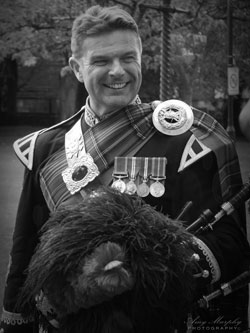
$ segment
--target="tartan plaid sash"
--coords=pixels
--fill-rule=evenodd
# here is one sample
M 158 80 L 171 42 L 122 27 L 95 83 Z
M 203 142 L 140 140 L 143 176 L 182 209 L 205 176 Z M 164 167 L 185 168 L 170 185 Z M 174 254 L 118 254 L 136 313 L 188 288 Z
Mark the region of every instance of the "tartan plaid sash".
M 193 107 L 194 117 L 194 122 L 191 130 L 198 139 L 215 153 L 217 161 L 222 194 L 224 201 L 226 201 L 236 193 L 241 188 L 242 184 L 242 180 L 239 162 L 237 153 L 235 147 L 234 143 L 225 130 L 215 119 L 208 114 L 194 108 Z
M 126 156 L 133 147 L 141 144 L 155 130 L 152 124 L 152 109 L 150 104 L 139 104 L 137 105 L 129 105 L 113 115 L 100 122 L 93 127 L 89 128 L 83 135 L 86 152 L 91 155 L 101 175 L 106 170 L 110 168 L 114 161 L 114 156 Z M 54 211 L 62 202 L 70 198 L 71 195 L 62 179 L 61 173 L 68 167 L 64 147 L 62 149 L 53 154 L 40 172 L 40 183 L 43 194 L 50 211 Z
M 136 105 L 130 105 L 108 118 L 99 123 L 84 133 L 84 140 L 87 152 L 91 155 L 98 167 L 100 173 L 104 170 L 109 168 L 110 164 L 113 163 L 114 156 L 116 156 L 115 151 L 121 156 L 125 156 L 134 144 L 136 144 L 142 140 L 145 140 L 150 133 L 155 130 L 152 124 L 152 107 L 148 104 L 140 104 Z M 131 144 L 125 144 L 129 142 Z
M 112 166 L 115 156 L 127 156 L 130 150 L 137 145 L 141 145 L 145 139 L 155 131 L 152 122 L 152 109 L 150 104 L 140 104 L 138 105 L 130 105 L 104 120 L 93 127 L 88 129 L 83 135 L 87 153 L 91 155 L 101 174 Z M 242 180 L 238 158 L 233 142 L 224 129 L 216 120 L 209 115 L 193 108 L 194 116 L 194 123 L 190 130 L 203 144 L 214 151 L 217 159 L 218 169 L 223 199 L 227 200 L 238 191 L 242 184 Z M 42 191 L 49 208 L 53 212 L 62 202 L 70 198 L 71 195 L 63 181 L 61 174 L 68 166 L 65 154 L 64 146 L 62 149 L 53 154 L 40 173 L 40 182 Z

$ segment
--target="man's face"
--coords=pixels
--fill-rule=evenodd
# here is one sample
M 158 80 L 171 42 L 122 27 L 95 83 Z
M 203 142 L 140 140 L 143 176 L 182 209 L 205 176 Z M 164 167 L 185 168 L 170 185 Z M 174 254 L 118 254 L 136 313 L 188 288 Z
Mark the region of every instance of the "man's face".
M 141 83 L 141 43 L 135 32 L 119 30 L 112 32 L 106 33 L 96 36 L 89 37 L 83 41 L 82 50 L 83 56 L 77 60 L 75 58 L 71 64 L 78 79 L 84 83 L 90 97 L 90 106 L 97 115 L 101 116 L 112 111 L 118 110 L 127 105 L 134 99 L 139 90 Z

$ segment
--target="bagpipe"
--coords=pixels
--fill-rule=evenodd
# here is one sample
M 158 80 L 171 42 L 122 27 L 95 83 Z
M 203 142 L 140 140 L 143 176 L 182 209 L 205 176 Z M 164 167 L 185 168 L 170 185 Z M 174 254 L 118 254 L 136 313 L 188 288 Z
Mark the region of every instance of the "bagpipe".
M 232 197 L 229 201 L 222 203 L 221 207 L 217 213 L 213 214 L 211 210 L 209 209 L 204 210 L 196 220 L 190 225 L 185 229 L 194 234 L 198 234 L 204 232 L 208 230 L 212 230 L 214 225 L 221 220 L 223 216 L 232 214 L 239 206 L 250 198 L 250 179 L 242 188 L 239 192 Z M 180 217 L 189 208 L 191 203 L 183 207 L 183 212 L 178 216 Z
M 210 300 L 231 293 L 250 282 L 250 271 L 245 272 L 212 293 L 204 296 L 197 295 L 196 288 L 199 279 L 212 280 L 203 265 L 202 257 L 194 236 L 211 229 L 226 214 L 231 214 L 239 205 L 250 197 L 250 183 L 248 182 L 239 193 L 228 202 L 222 205 L 218 213 L 214 215 L 207 210 L 200 215 L 198 219 L 185 228 L 180 221 L 185 209 L 179 214 L 178 219 L 173 220 L 144 202 L 141 198 L 104 187 L 90 192 L 82 202 L 75 205 L 63 206 L 53 213 L 40 231 L 40 241 L 32 258 L 27 273 L 27 277 L 20 298 L 20 303 L 27 312 L 38 309 L 38 315 L 44 329 L 51 326 L 63 333 L 86 332 L 90 333 L 123 332 L 172 332 L 181 320 L 185 319 L 192 310 L 194 302 L 204 308 L 209 306 Z
M 250 179 L 242 188 L 238 193 L 233 196 L 230 200 L 223 203 L 217 213 L 213 214 L 209 209 L 204 210 L 196 220 L 190 225 L 185 229 L 190 232 L 191 232 L 195 235 L 201 234 L 213 229 L 218 222 L 226 215 L 230 215 L 245 202 L 250 198 Z M 219 288 L 209 294 L 205 295 L 200 299 L 198 301 L 199 306 L 203 308 L 208 308 L 210 301 L 222 296 L 226 296 L 236 291 L 245 286 L 247 286 L 250 281 L 250 267 L 249 270 L 242 273 L 233 279 L 225 283 L 221 284 Z M 183 209 L 183 214 L 190 208 L 191 203 L 188 203 Z

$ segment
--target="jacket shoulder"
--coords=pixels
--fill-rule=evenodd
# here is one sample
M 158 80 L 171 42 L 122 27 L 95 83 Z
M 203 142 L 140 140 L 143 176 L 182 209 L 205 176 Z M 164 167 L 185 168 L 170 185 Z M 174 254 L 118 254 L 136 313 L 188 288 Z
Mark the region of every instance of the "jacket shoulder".
M 31 133 L 23 137 L 16 140 L 13 144 L 13 148 L 17 156 L 24 166 L 30 170 L 32 170 L 34 162 L 34 155 L 38 139 L 39 139 L 39 143 L 46 141 L 48 137 L 47 134 L 49 134 L 50 140 L 53 135 L 59 131 L 64 128 L 70 127 L 72 123 L 74 123 L 75 119 L 78 119 L 82 113 L 82 109 L 70 118 L 65 120 L 50 127 L 39 130 Z

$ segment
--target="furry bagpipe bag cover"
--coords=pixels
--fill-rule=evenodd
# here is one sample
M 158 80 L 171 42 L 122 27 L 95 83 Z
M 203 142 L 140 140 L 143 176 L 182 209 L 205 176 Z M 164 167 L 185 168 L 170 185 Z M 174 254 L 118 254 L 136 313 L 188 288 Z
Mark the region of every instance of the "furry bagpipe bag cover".
M 167 332 L 185 317 L 192 305 L 195 292 L 195 281 L 193 274 L 196 265 L 192 259 L 193 252 L 192 247 L 193 238 L 178 221 L 173 221 L 144 202 L 139 196 L 124 194 L 110 188 L 101 188 L 91 193 L 80 203 L 59 208 L 50 218 L 41 230 L 40 241 L 30 263 L 25 284 L 20 296 L 20 302 L 27 312 L 39 313 L 39 319 L 44 327 L 53 325 L 62 333 L 86 332 L 90 333 L 147 332 Z

